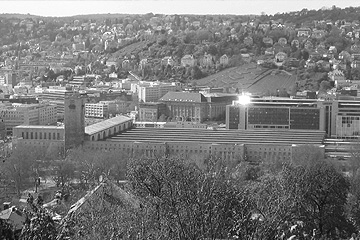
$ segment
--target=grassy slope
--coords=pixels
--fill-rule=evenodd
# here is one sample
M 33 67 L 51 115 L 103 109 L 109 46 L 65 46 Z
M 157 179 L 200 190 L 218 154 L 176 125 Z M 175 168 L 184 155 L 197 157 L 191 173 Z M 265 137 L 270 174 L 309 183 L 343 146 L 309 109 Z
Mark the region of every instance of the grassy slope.
M 254 64 L 246 64 L 241 66 L 232 68 L 226 69 L 220 72 L 196 81 L 197 85 L 206 85 L 214 87 L 228 87 L 239 88 L 239 90 L 247 91 L 254 94 L 260 94 L 265 93 L 269 91 L 274 92 L 278 89 L 282 89 L 284 88 L 289 91 L 294 84 L 296 80 L 296 76 L 292 74 L 287 72 L 259 67 Z

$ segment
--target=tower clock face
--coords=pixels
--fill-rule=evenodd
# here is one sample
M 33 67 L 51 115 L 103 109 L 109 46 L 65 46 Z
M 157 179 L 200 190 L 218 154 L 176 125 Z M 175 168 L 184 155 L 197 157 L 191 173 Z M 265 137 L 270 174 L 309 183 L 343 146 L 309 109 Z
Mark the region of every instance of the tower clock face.
M 75 109 L 76 108 L 75 101 L 72 99 L 70 100 L 69 109 Z

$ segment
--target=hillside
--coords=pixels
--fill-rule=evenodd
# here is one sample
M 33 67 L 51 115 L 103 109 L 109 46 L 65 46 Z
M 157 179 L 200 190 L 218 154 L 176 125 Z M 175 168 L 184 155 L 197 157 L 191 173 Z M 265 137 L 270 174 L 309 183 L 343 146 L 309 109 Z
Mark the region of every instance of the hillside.
M 197 80 L 196 84 L 201 86 L 205 85 L 213 87 L 228 87 L 237 88 L 241 91 L 246 91 L 255 94 L 275 93 L 277 90 L 284 89 L 288 91 L 294 86 L 296 81 L 296 77 L 294 74 L 282 71 L 260 67 L 255 64 L 247 64 L 240 66 L 227 69 L 210 76 Z
M 121 58 L 125 56 L 134 55 L 138 55 L 140 52 L 147 51 L 149 46 L 153 44 L 153 41 L 140 41 L 131 44 L 124 47 L 112 54 L 113 57 L 116 58 Z

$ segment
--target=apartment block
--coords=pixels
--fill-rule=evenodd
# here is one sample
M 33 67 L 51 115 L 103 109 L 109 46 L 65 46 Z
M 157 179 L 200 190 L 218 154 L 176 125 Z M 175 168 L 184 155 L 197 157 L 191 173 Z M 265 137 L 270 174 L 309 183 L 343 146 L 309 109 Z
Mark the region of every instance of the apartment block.
M 49 104 L 18 104 L 14 103 L 9 105 L 2 106 L 1 112 L 1 116 L 5 123 L 6 131 L 10 134 L 15 126 L 24 125 L 51 125 L 56 124 L 57 120 L 57 106 Z
M 85 117 L 101 118 L 105 118 L 109 116 L 109 104 L 103 103 L 85 103 Z M 114 105 L 113 103 L 112 105 Z

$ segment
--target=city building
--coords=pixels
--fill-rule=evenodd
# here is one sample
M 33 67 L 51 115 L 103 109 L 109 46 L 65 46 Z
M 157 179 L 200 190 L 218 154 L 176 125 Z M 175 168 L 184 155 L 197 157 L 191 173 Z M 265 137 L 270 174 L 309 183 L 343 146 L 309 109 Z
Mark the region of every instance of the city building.
M 83 96 L 78 93 L 68 93 L 65 97 L 65 114 L 64 118 L 65 128 L 65 149 L 68 149 L 76 147 L 80 145 L 84 142 L 85 134 L 85 100 L 84 96 Z
M 264 98 L 258 99 L 250 99 L 252 100 L 248 104 L 244 104 L 237 102 L 231 105 L 227 106 L 226 117 L 226 123 L 227 129 L 293 129 L 308 129 L 325 131 L 324 119 L 325 115 L 325 109 L 318 104 L 316 100 L 299 99 L 277 98 Z
M 169 118 L 174 119 L 181 121 L 185 121 L 202 122 L 206 120 L 214 119 L 218 119 L 225 118 L 225 113 L 226 105 L 230 104 L 234 99 L 237 99 L 237 95 L 214 93 L 206 94 L 204 95 L 200 93 L 190 92 L 169 92 L 158 101 L 165 103 L 167 108 L 166 114 Z
M 57 120 L 57 106 L 50 104 L 31 104 L 10 103 L 2 105 L 0 111 L 1 117 L 4 121 L 7 133 L 11 134 L 14 127 L 20 125 L 52 125 L 56 124 Z
M 325 131 L 326 135 L 331 138 L 356 139 L 360 137 L 360 102 L 357 100 L 345 100 L 341 99 L 324 101 L 325 100 L 309 99 L 268 98 L 253 98 L 251 101 L 245 104 L 236 101 L 226 107 L 226 125 L 227 129 L 241 129 L 245 130 L 262 129 L 285 130 L 300 130 Z
M 178 155 L 201 161 L 213 156 L 221 159 L 229 163 L 237 163 L 245 159 L 254 162 L 276 160 L 291 160 L 297 153 L 301 154 L 301 147 L 307 145 L 313 145 L 318 147 L 319 151 L 324 154 L 324 148 L 322 144 L 324 133 L 323 131 L 311 131 L 313 132 L 295 130 L 283 131 L 285 130 L 273 131 L 268 129 L 256 130 L 212 130 L 200 128 L 152 128 L 133 128 L 121 133 L 108 138 L 104 141 L 93 140 L 84 142 L 85 148 L 102 151 L 122 151 L 130 157 L 143 156 L 147 157 L 160 156 L 164 154 L 171 155 Z
M 143 82 L 137 86 L 137 90 L 138 94 L 139 102 L 153 102 L 157 101 L 167 93 L 171 91 L 176 91 L 178 88 L 177 84 L 175 83 L 147 82 Z
M 100 103 L 85 103 L 85 117 L 104 118 L 109 117 L 109 105 L 115 105 L 114 103 L 112 104 L 102 103 L 98 102 Z
M 323 143 L 325 132 L 320 130 L 315 126 L 311 131 L 304 129 L 301 124 L 308 124 L 306 114 L 302 119 L 305 123 L 296 123 L 298 128 L 290 128 L 266 129 L 262 128 L 236 129 L 209 129 L 206 125 L 183 122 L 175 123 L 175 125 L 152 127 L 148 128 L 143 126 L 134 129 L 133 120 L 126 116 L 118 116 L 86 127 L 84 126 L 85 108 L 82 96 L 78 94 L 70 94 L 65 97 L 65 127 L 37 126 L 17 126 L 14 131 L 14 142 L 15 148 L 23 146 L 38 146 L 47 151 L 59 149 L 69 149 L 81 145 L 86 149 L 90 149 L 102 151 L 121 151 L 131 157 L 143 156 L 148 157 L 163 155 L 179 155 L 201 161 L 211 157 L 218 157 L 231 165 L 245 159 L 252 162 L 279 160 L 291 160 L 298 154 L 302 154 L 302 146 L 311 145 L 316 146 L 323 155 L 324 153 Z M 203 104 L 205 109 L 208 103 L 202 94 L 194 93 L 197 95 L 187 95 L 187 102 L 197 104 L 200 112 Z M 275 119 L 273 124 L 279 125 L 276 117 L 268 115 L 271 119 Z M 275 112 L 286 118 L 282 111 Z M 181 95 L 171 95 L 179 99 Z M 304 107 L 311 109 L 310 103 Z M 264 110 L 259 104 L 260 113 Z M 282 105 L 286 106 L 285 100 Z
M 82 88 L 88 86 L 94 79 L 95 81 L 95 77 L 86 75 L 81 75 L 83 76 L 75 76 L 70 80 L 69 80 L 68 84 L 74 87 Z
M 72 90 L 68 88 L 68 89 L 64 87 L 49 87 L 49 88 L 43 91 L 39 96 L 40 101 L 52 104 L 57 106 L 57 115 L 58 119 L 63 119 L 64 117 L 65 105 L 64 107 L 65 99 L 65 95 L 72 92 Z
M 40 151 L 47 153 L 63 153 L 65 146 L 65 135 L 64 126 L 37 126 L 25 125 L 22 125 L 14 127 L 13 132 L 13 144 L 15 149 L 28 148 L 34 148 Z
M 154 103 L 140 103 L 139 106 L 139 121 L 146 121 L 153 122 L 157 122 L 160 117 L 162 114 L 166 115 L 166 104 L 157 102 L 152 102 Z

